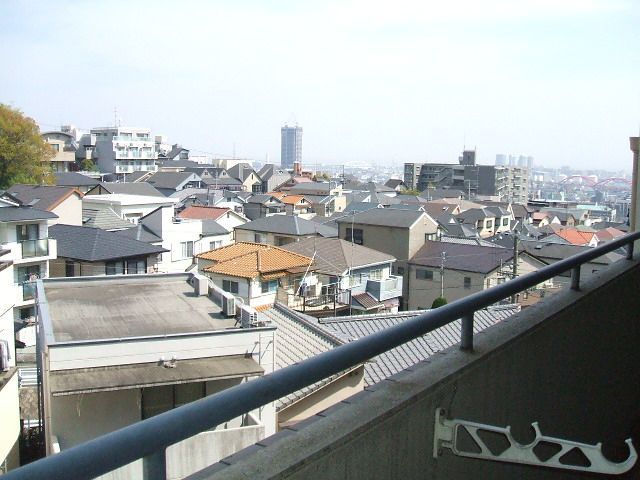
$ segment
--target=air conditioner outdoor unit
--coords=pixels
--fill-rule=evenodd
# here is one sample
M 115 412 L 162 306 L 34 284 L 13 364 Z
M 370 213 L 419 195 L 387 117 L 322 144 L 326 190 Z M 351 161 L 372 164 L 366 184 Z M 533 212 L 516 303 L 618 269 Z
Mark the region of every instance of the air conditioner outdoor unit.
M 224 295 L 222 301 L 222 308 L 223 312 L 226 316 L 231 317 L 236 315 L 236 300 L 234 296 L 230 295 Z

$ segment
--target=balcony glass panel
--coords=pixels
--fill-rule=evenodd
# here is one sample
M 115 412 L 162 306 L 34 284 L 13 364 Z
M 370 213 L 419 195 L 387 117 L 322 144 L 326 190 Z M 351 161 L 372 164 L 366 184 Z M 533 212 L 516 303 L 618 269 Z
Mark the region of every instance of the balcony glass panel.
M 21 242 L 22 248 L 22 257 L 25 258 L 39 257 L 44 256 L 48 256 L 49 250 L 48 239 L 38 239 L 36 240 L 25 240 Z

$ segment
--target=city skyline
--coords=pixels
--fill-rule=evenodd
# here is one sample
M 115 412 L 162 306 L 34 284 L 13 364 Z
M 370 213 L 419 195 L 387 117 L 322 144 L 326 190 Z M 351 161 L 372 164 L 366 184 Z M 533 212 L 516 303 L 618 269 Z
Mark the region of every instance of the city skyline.
M 29 2 L 4 2 L 0 8 L 0 53 L 11 68 L 0 80 L 0 102 L 15 106 L 49 130 L 70 123 L 84 129 L 114 124 L 114 108 L 123 126 L 147 127 L 192 150 L 280 163 L 280 127 L 287 122 L 305 126 L 305 163 L 372 163 L 401 165 L 405 162 L 454 162 L 465 147 L 477 148 L 479 164 L 494 164 L 496 154 L 511 152 L 535 157 L 536 163 L 551 167 L 631 169 L 627 137 L 638 133 L 640 117 L 640 54 L 635 47 L 639 39 L 640 6 L 628 1 L 533 1 L 509 2 L 494 0 L 479 5 L 466 0 L 444 5 L 432 2 L 402 2 L 391 11 L 382 2 L 309 4 L 216 3 L 187 2 L 177 7 L 143 1 L 94 4 Z

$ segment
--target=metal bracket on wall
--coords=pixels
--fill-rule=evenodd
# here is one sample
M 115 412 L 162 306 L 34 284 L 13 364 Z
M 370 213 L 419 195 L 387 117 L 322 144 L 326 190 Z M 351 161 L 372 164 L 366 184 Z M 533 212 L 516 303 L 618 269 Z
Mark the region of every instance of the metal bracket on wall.
M 447 419 L 445 409 L 437 408 L 435 414 L 435 420 L 433 450 L 433 457 L 437 458 L 442 455 L 443 448 L 449 448 L 455 455 L 479 459 L 504 462 L 606 474 L 621 474 L 631 470 L 637 459 L 637 453 L 630 438 L 625 441 L 629 450 L 629 457 L 621 463 L 612 462 L 603 456 L 601 448 L 602 444 L 591 445 L 542 435 L 537 422 L 532 423 L 536 438 L 529 444 L 523 446 L 513 439 L 509 425 L 505 428 L 457 419 Z M 475 446 L 460 446 L 461 436 L 467 437 L 466 443 L 471 438 Z

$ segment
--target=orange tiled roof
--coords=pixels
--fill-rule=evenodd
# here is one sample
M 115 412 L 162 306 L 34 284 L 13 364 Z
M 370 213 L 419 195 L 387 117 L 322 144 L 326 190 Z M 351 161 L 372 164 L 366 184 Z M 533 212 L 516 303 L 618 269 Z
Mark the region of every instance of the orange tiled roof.
M 287 270 L 302 267 L 307 267 L 313 260 L 309 257 L 293 253 L 275 246 L 246 242 L 241 242 L 226 246 L 196 255 L 199 258 L 212 261 L 214 264 L 204 268 L 202 271 L 246 278 L 254 278 L 262 275 L 271 278 L 275 278 L 285 275 Z
M 592 239 L 595 233 L 589 232 L 580 231 L 576 229 L 564 229 L 556 231 L 556 234 L 568 241 L 574 245 L 585 245 L 589 243 Z
M 624 235 L 624 232 L 613 227 L 609 227 L 599 231 L 595 233 L 599 241 L 607 241 L 612 240 L 620 236 Z
M 209 219 L 216 220 L 230 210 L 227 208 L 214 207 L 200 206 L 189 206 L 177 215 L 179 218 L 194 219 Z
M 268 192 L 267 194 L 279 199 L 280 200 L 282 200 L 286 195 L 286 193 L 284 192 L 280 192 L 270 191 L 272 192 Z
M 283 198 L 280 199 L 286 204 L 290 204 L 294 205 L 302 201 L 306 201 L 302 195 L 288 195 Z

